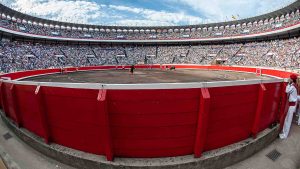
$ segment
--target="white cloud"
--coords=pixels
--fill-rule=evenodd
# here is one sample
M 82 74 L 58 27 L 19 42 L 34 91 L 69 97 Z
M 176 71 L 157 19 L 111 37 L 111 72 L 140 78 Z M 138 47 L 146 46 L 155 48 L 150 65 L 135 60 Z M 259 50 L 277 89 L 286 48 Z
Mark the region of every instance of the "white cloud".
M 183 12 L 175 13 L 176 12 L 159 11 L 142 8 L 138 8 L 121 5 L 109 5 L 101 4 L 85 0 L 18 0 L 13 0 L 9 2 L 5 2 L 6 0 L 2 0 L 2 3 L 9 4 L 13 8 L 19 11 L 32 15 L 54 20 L 81 23 L 99 24 L 136 25 L 150 26 L 163 25 L 193 24 L 198 24 L 202 22 L 202 19 L 199 17 L 188 15 Z M 120 12 L 128 12 L 134 15 L 124 15 Z
M 182 12 L 178 13 L 169 13 L 164 11 L 160 11 L 160 12 L 149 10 L 145 10 L 144 13 L 145 18 L 152 20 L 160 21 L 165 22 L 171 22 L 175 24 L 179 24 L 181 22 L 185 22 L 188 24 L 197 24 L 201 23 L 202 19 L 201 18 L 189 15 L 186 15 L 186 14 Z
M 169 5 L 180 6 L 183 8 L 177 11 L 171 10 L 168 11 L 164 10 L 147 9 L 146 7 L 138 8 L 133 6 L 117 5 L 107 5 L 87 0 L 0 0 L 1 3 L 10 4 L 9 6 L 19 11 L 32 15 L 54 20 L 79 23 L 121 25 L 142 25 L 147 26 L 168 25 L 199 24 L 205 22 L 216 22 L 230 20 L 232 15 L 236 15 L 239 14 L 242 18 L 269 12 L 296 0 L 215 0 L 165 0 L 163 1 Z M 187 9 L 194 9 L 192 10 L 193 15 L 184 11 Z
M 55 20 L 72 22 L 81 23 L 87 23 L 91 20 L 95 19 L 100 18 L 102 14 L 101 10 L 101 6 L 94 2 L 91 2 L 83 0 L 76 1 L 66 0 L 51 0 L 47 1 L 43 0 L 15 0 L 10 6 L 17 10 L 25 13 L 45 18 L 49 18 Z
M 108 7 L 112 9 L 118 10 L 121 11 L 126 11 L 130 12 L 137 13 L 143 12 L 144 9 L 140 8 L 135 8 L 126 6 L 118 5 L 109 5 Z
M 171 3 L 185 5 L 190 7 L 205 17 L 209 21 L 217 22 L 226 20 L 231 19 L 231 15 L 239 15 L 244 18 L 261 14 L 276 10 L 277 9 L 295 1 L 296 0 L 166 0 Z
M 116 10 L 129 12 L 133 13 L 141 19 L 135 19 L 137 20 L 131 19 L 127 19 L 118 21 L 118 24 L 124 25 L 128 24 L 139 25 L 177 25 L 182 23 L 187 24 L 198 24 L 202 22 L 202 18 L 190 15 L 187 15 L 187 14 L 183 12 L 179 12 L 175 13 L 176 12 L 159 11 L 141 8 L 135 8 L 119 5 L 120 6 L 114 5 L 109 5 L 109 8 Z M 147 20 L 150 23 L 146 23 Z

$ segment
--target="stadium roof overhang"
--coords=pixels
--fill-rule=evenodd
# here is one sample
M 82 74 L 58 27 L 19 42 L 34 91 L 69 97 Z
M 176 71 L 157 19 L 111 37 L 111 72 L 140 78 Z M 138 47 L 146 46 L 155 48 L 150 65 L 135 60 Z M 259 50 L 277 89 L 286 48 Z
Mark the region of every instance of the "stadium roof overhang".
M 224 22 L 205 24 L 194 25 L 178 26 L 149 26 L 145 27 L 141 26 L 137 27 L 125 26 L 112 26 L 98 25 L 80 24 L 64 22 L 57 21 L 44 19 L 25 14 L 22 13 L 12 9 L 0 3 L 0 11 L 6 15 L 20 19 L 38 23 L 41 23 L 51 25 L 57 25 L 67 27 L 72 27 L 91 28 L 95 29 L 96 28 L 101 29 L 99 28 L 108 29 L 137 29 L 135 28 L 144 29 L 173 29 L 201 27 L 217 27 L 231 25 L 236 25 L 240 24 L 253 22 L 263 20 L 279 17 L 283 15 L 285 15 L 297 10 L 300 8 L 300 0 L 298 0 L 289 5 L 276 11 L 261 15 L 254 17 L 239 20 Z

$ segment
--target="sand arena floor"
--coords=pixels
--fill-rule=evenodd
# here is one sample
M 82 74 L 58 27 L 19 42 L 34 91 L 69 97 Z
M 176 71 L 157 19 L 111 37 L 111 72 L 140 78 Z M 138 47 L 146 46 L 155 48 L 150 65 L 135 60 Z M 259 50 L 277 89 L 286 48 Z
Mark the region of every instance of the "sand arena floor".
M 87 71 L 83 71 L 73 72 L 62 74 L 57 74 L 43 75 L 34 77 L 30 77 L 22 80 L 23 81 L 51 82 L 57 82 L 80 83 L 95 83 L 118 84 L 123 84 L 146 83 L 174 83 L 197 82 L 201 82 L 224 81 L 245 80 L 256 79 L 269 79 L 272 77 L 262 76 L 258 76 L 254 74 L 249 73 L 226 71 L 201 70 L 195 69 L 179 69 L 171 71 L 172 70 L 148 69 L 136 69 L 133 75 L 126 69 L 124 70 L 107 70 Z

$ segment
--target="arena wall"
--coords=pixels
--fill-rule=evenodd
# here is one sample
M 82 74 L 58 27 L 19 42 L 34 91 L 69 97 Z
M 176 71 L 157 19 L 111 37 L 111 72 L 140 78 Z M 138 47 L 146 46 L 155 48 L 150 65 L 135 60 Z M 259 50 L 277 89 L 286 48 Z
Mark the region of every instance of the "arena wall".
M 0 80 L 0 98 L 2 110 L 19 127 L 25 128 L 43 139 L 47 143 L 55 143 L 78 150 L 105 156 L 109 161 L 116 157 L 133 157 L 137 158 L 158 157 L 168 157 L 194 154 L 195 157 L 200 157 L 203 152 L 215 149 L 241 141 L 251 137 L 255 138 L 257 134 L 271 125 L 278 122 L 282 125 L 286 110 L 286 96 L 284 92 L 285 84 L 283 78 L 287 77 L 292 73 L 277 70 L 261 69 L 261 73 L 279 77 L 279 79 L 229 82 L 213 82 L 189 84 L 181 84 L 179 88 L 174 84 L 157 84 L 155 88 L 149 88 L 149 85 L 123 85 L 93 84 L 94 88 L 87 85 L 32 82 L 15 80 L 20 78 L 42 74 L 55 73 L 60 73 L 62 69 L 47 69 L 41 70 L 19 72 L 3 75 L 2 78 L 11 78 L 11 80 Z M 175 65 L 177 69 L 186 68 L 238 71 L 256 73 L 257 68 L 189 65 Z M 100 69 L 115 69 L 117 66 L 96 66 L 98 67 L 65 68 L 64 71 L 82 71 Z M 165 65 L 153 65 L 153 69 L 167 66 Z M 149 68 L 149 65 L 141 65 L 136 68 Z

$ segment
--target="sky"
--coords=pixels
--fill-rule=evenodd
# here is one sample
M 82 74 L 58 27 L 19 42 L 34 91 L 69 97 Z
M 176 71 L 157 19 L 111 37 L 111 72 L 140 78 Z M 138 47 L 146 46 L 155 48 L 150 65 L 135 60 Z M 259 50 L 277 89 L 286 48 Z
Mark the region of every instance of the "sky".
M 189 25 L 207 23 L 220 22 L 246 18 L 270 12 L 281 8 L 295 1 L 296 0 L 0 0 L 1 3 L 18 11 L 35 16 L 58 21 L 80 23 L 86 24 L 109 25 L 136 26 L 159 26 L 182 25 Z

